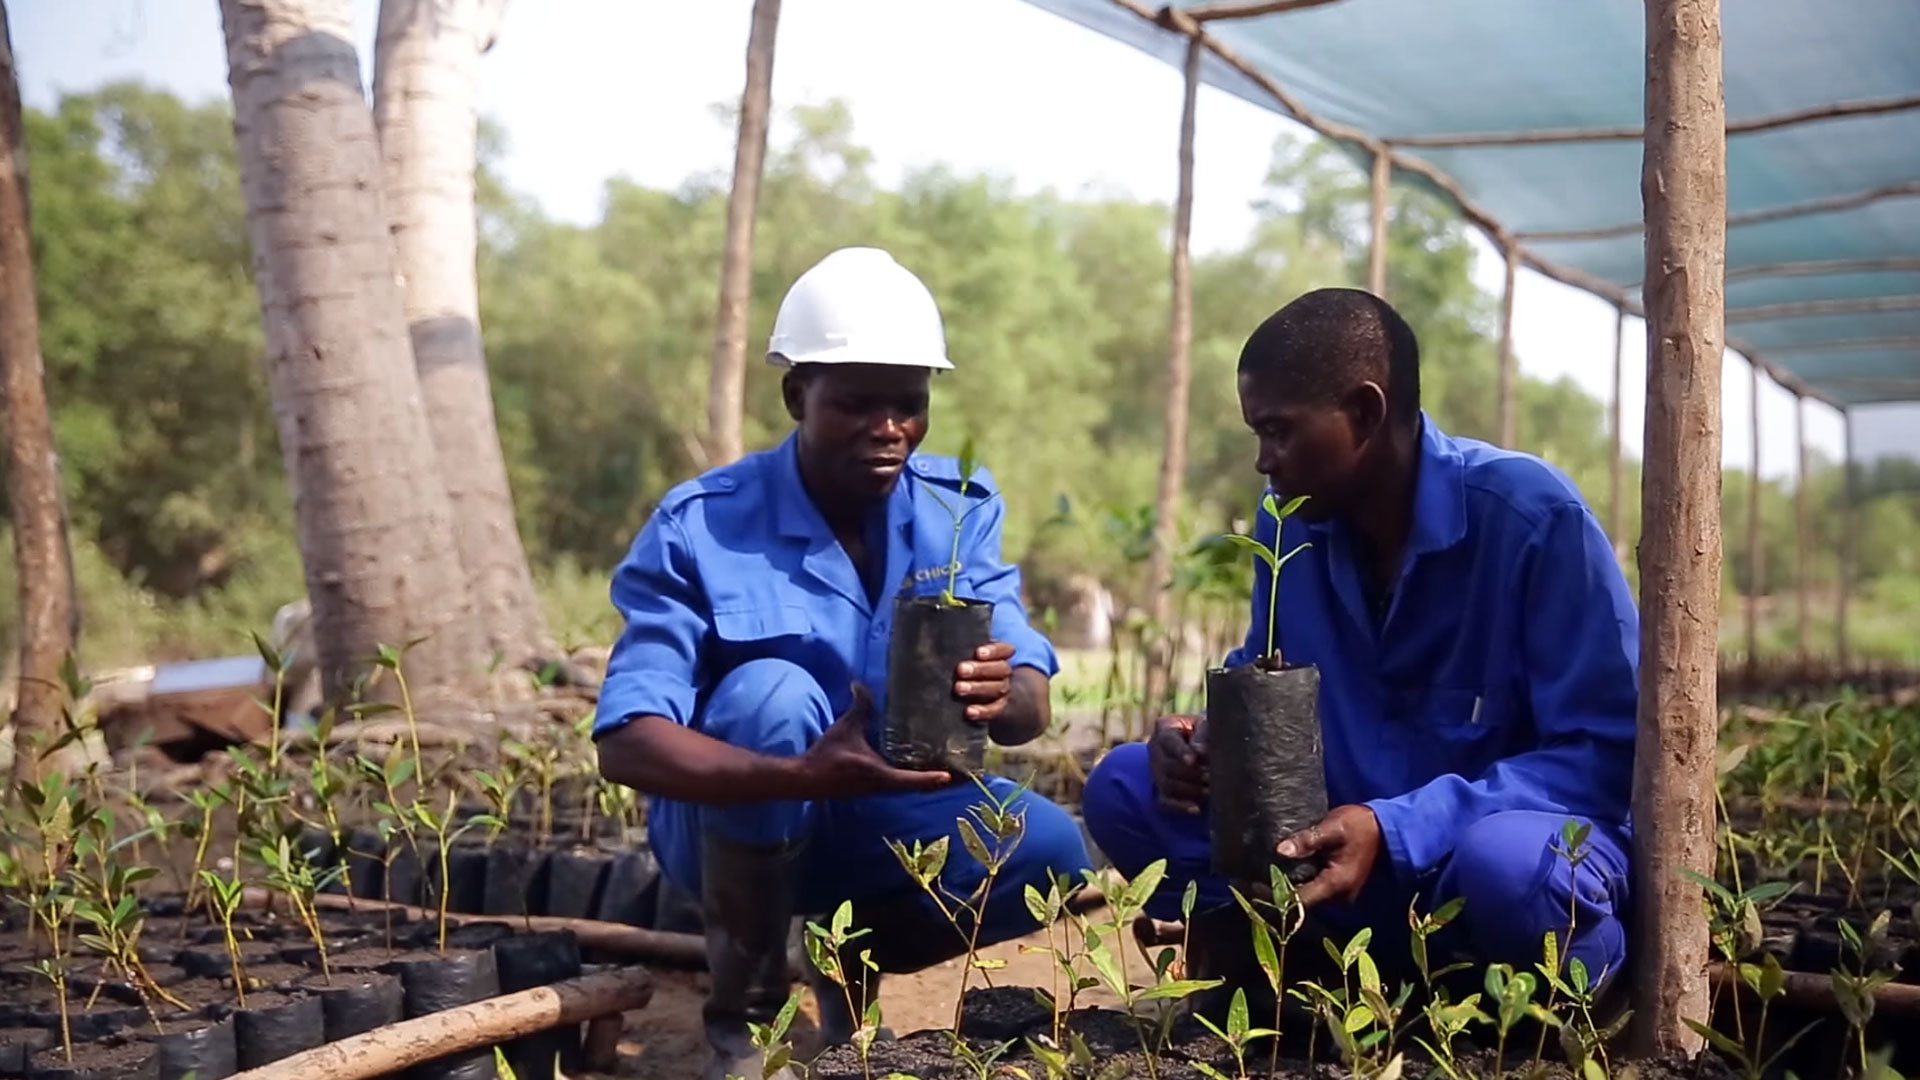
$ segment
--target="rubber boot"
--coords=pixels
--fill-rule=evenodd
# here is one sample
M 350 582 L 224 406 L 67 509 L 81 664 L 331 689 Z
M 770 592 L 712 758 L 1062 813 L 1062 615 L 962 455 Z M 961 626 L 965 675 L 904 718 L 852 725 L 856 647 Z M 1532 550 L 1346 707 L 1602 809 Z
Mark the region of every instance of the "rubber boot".
M 728 1076 L 762 1080 L 764 1056 L 752 1044 L 749 1023 L 771 1024 L 789 997 L 791 986 L 788 947 L 802 842 L 770 848 L 739 845 L 707 832 L 702 838 L 702 877 L 701 904 L 711 988 L 702 1015 L 712 1056 L 702 1080 L 727 1080 Z M 796 1080 L 791 1070 L 783 1066 L 765 1080 Z

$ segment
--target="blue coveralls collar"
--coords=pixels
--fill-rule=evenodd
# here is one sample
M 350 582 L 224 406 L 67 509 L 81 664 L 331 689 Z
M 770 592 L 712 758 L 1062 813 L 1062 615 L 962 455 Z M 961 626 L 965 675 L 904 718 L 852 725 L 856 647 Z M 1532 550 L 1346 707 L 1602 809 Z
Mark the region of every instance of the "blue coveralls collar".
M 805 568 L 861 609 L 870 613 L 874 607 L 851 561 L 822 514 L 807 492 L 798 467 L 798 433 L 796 428 L 768 455 L 775 523 L 781 537 L 811 542 Z M 883 582 L 899 582 L 907 569 L 894 564 L 909 556 L 910 544 L 904 543 L 913 525 L 913 500 L 909 482 L 913 458 L 887 499 Z
M 1463 456 L 1454 442 L 1423 409 L 1420 415 L 1419 469 L 1414 496 L 1414 509 L 1405 554 L 1409 561 L 1415 556 L 1444 550 L 1463 540 L 1467 533 L 1467 514 Z M 1336 531 L 1347 532 L 1343 522 L 1328 520 L 1307 523 L 1307 528 L 1317 539 L 1329 536 Z

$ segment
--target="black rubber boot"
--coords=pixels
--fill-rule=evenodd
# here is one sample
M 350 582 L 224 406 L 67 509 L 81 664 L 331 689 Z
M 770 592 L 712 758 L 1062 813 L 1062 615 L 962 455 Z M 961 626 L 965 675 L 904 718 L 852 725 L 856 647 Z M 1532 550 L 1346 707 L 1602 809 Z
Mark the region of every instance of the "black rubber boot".
M 702 1016 L 711 1054 L 703 1080 L 763 1077 L 763 1056 L 752 1044 L 749 1023 L 769 1024 L 791 996 L 788 945 L 793 916 L 800 842 L 771 849 L 738 845 L 709 833 L 702 836 L 702 914 L 711 987 Z M 792 1071 L 784 1066 L 765 1080 L 795 1080 Z

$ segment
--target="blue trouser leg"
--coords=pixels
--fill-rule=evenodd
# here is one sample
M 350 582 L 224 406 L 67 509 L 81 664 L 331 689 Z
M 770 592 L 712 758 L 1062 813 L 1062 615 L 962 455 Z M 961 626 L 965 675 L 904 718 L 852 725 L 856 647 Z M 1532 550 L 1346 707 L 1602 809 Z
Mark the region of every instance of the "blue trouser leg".
M 1406 956 L 1407 909 L 1418 892 L 1421 909 L 1430 911 L 1458 896 L 1465 898 L 1455 939 L 1482 963 L 1507 963 L 1530 968 L 1541 959 L 1544 934 L 1550 929 L 1564 939 L 1571 903 L 1574 929 L 1572 955 L 1579 957 L 1595 983 L 1619 971 L 1626 958 L 1626 937 L 1620 917 L 1629 904 L 1626 838 L 1620 832 L 1597 826 L 1590 833 L 1587 858 L 1576 872 L 1555 852 L 1565 815 L 1530 811 L 1506 811 L 1478 820 L 1460 833 L 1452 856 L 1433 874 L 1409 888 L 1396 881 L 1389 867 L 1380 864 L 1357 902 L 1322 904 L 1314 914 L 1335 935 L 1349 935 L 1363 926 L 1374 927 L 1374 954 Z M 1094 769 L 1085 787 L 1084 808 L 1089 833 L 1122 874 L 1131 878 L 1156 859 L 1167 859 L 1167 875 L 1146 906 L 1150 916 L 1168 920 L 1180 918 L 1180 900 L 1189 882 L 1199 883 L 1197 907 L 1202 910 L 1232 902 L 1226 882 L 1211 873 L 1207 814 L 1174 813 L 1158 806 L 1143 743 L 1113 749 Z
M 959 783 L 931 793 L 888 794 L 840 801 L 756 803 L 709 808 L 655 797 L 649 804 L 650 838 L 664 871 L 677 885 L 698 894 L 700 882 L 699 833 L 704 827 L 738 843 L 768 846 L 803 837 L 810 839 L 800 875 L 798 909 L 812 916 L 828 916 L 842 901 L 851 901 L 857 928 L 863 907 L 882 902 L 916 904 L 941 934 L 946 918 L 905 872 L 886 840 L 895 839 L 909 849 L 947 836 L 949 851 L 939 884 L 946 894 L 970 900 L 986 876 L 984 868 L 966 852 L 957 822 L 975 807 L 989 796 L 970 783 Z M 762 754 L 801 755 L 835 719 L 825 692 L 807 671 L 789 662 L 768 659 L 742 665 L 723 677 L 695 723 L 705 734 Z M 978 944 L 986 945 L 1025 935 L 1038 927 L 1023 902 L 1028 883 L 1045 892 L 1054 874 L 1080 875 L 1090 864 L 1079 829 L 1065 810 L 996 776 L 984 781 L 993 798 L 1004 800 L 1025 825 L 1018 843 L 1011 848 L 986 900 Z

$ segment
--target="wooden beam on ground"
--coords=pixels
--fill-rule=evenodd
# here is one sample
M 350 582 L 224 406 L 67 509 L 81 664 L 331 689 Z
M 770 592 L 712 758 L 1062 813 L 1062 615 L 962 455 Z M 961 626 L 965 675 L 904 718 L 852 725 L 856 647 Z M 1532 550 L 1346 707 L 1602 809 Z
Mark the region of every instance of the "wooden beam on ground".
M 1188 41 L 1178 156 L 1178 175 L 1170 274 L 1171 296 L 1163 454 L 1156 493 L 1154 526 L 1146 579 L 1154 643 L 1149 656 L 1144 705 L 1148 717 L 1161 707 L 1170 678 L 1172 595 L 1170 585 L 1185 467 L 1191 366 L 1193 296 L 1190 247 L 1197 98 L 1205 47 L 1196 36 Z
M 536 1033 L 645 1007 L 651 1001 L 653 986 L 648 972 L 638 969 L 614 969 L 454 1007 L 340 1039 L 231 1076 L 231 1080 L 365 1080 L 403 1073 L 410 1067 L 458 1053 L 503 1043 Z
M 1806 398 L 1796 394 L 1795 405 L 1797 454 L 1795 494 L 1796 542 L 1796 649 L 1800 662 L 1804 665 L 1810 658 L 1809 504 L 1808 491 L 1808 447 L 1806 435 Z
M 1763 483 L 1761 473 L 1761 388 L 1763 369 L 1758 362 L 1750 362 L 1750 409 L 1751 413 L 1750 454 L 1751 465 L 1746 536 L 1748 585 L 1746 599 L 1746 665 L 1751 676 L 1757 674 L 1759 649 L 1759 608 L 1764 572 L 1764 557 L 1761 532 Z
M 1920 181 L 1912 181 L 1856 192 L 1729 215 L 1725 222 L 1728 227 L 1741 227 L 1812 215 L 1857 209 L 1879 201 L 1920 195 Z M 1584 229 L 1531 231 L 1518 234 L 1522 242 L 1559 243 L 1605 239 L 1640 234 L 1644 224 L 1636 222 Z
M 1220 2 L 1179 9 L 1184 16 L 1200 22 L 1247 18 L 1282 13 L 1330 4 L 1338 0 L 1226 0 Z
M 1384 299 L 1386 295 L 1388 233 L 1388 203 L 1392 165 L 1390 155 L 1383 151 L 1376 151 L 1372 157 L 1371 180 L 1370 231 L 1368 288 L 1374 295 Z
M 1920 294 L 1910 295 L 1814 300 L 1731 308 L 1726 311 L 1727 322 L 1752 322 L 1774 319 L 1843 314 L 1870 314 L 1920 310 Z
M 1610 409 L 1609 516 L 1608 530 L 1613 542 L 1617 559 L 1623 560 L 1629 547 L 1625 535 L 1623 409 L 1623 363 L 1625 322 L 1627 317 L 1624 308 L 1616 308 L 1612 388 Z
M 1544 144 L 1639 140 L 1644 136 L 1641 128 L 1626 126 L 1544 129 L 1528 131 L 1488 132 L 1447 135 L 1415 135 L 1387 138 L 1393 146 L 1441 148 L 1523 146 Z M 1906 111 L 1920 108 L 1920 94 L 1831 104 L 1730 122 L 1725 130 L 1730 137 L 1768 131 L 1818 121 Z
M 1501 298 L 1498 355 L 1498 438 L 1500 446 L 1510 449 L 1516 448 L 1516 411 L 1517 379 L 1513 332 L 1513 310 L 1519 258 L 1510 240 L 1502 245 L 1504 261 L 1504 283 Z
M 1633 1008 L 1629 1038 L 1631 1051 L 1642 1056 L 1697 1052 L 1703 1041 L 1685 1022 L 1709 1020 L 1709 937 L 1702 890 L 1682 872 L 1714 873 L 1718 615 L 1721 573 L 1720 473 L 1727 162 L 1719 1 L 1715 0 L 1646 0 L 1647 55 L 1642 186 L 1646 235 L 1647 399 L 1640 566 L 1641 674 L 1632 806 L 1637 881 L 1631 943 Z

